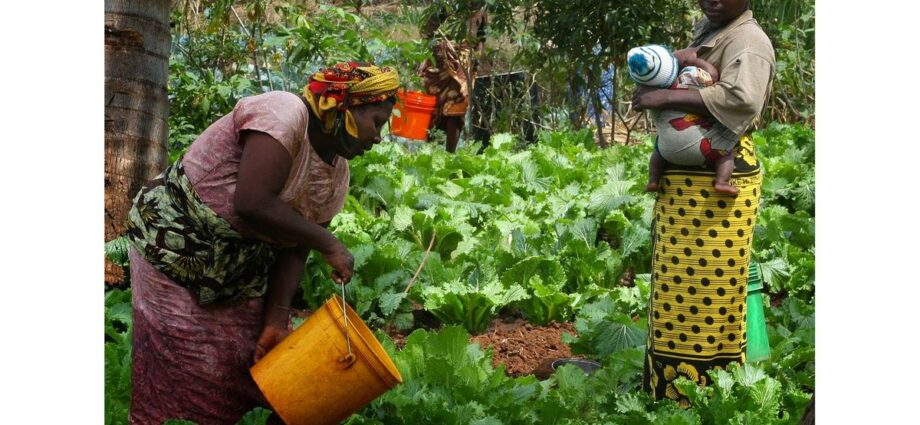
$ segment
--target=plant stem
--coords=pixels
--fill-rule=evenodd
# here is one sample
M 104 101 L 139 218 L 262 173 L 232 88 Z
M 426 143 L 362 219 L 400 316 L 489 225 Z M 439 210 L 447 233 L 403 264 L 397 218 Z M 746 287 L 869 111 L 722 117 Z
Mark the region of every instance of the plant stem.
M 432 249 L 435 240 L 436 232 L 433 230 L 432 236 L 427 249 L 421 262 L 414 275 L 410 280 L 404 292 L 404 293 L 408 293 L 408 292 L 416 280 L 422 269 L 426 263 Z

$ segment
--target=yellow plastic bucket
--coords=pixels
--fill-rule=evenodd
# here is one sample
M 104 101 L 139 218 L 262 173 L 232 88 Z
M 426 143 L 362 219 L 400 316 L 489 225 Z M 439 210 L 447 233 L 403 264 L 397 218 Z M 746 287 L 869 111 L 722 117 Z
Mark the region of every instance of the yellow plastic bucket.
M 277 414 L 289 425 L 310 424 L 338 424 L 402 381 L 400 373 L 372 332 L 354 311 L 334 294 L 322 307 L 250 369 L 252 377 Z M 343 317 L 343 307 L 347 312 L 347 339 Z M 352 352 L 349 356 L 349 341 Z

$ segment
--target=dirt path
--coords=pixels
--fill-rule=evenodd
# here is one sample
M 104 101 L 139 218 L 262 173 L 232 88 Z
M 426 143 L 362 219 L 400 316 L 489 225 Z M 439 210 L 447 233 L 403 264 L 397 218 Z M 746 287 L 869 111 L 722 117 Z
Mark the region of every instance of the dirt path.
M 496 319 L 486 333 L 472 337 L 470 342 L 475 342 L 484 348 L 493 348 L 493 365 L 506 364 L 506 374 L 514 377 L 533 374 L 542 380 L 552 374 L 550 363 L 556 359 L 572 357 L 571 348 L 560 340 L 563 333 L 577 335 L 572 323 L 557 323 L 553 322 L 545 326 L 535 326 L 519 319 L 509 324 Z
M 521 318 L 508 322 L 501 319 L 495 319 L 487 331 L 478 335 L 471 336 L 470 341 L 478 344 L 484 349 L 492 349 L 494 367 L 504 364 L 508 375 L 514 377 L 533 374 L 542 380 L 552 374 L 550 363 L 555 360 L 572 356 L 569 346 L 561 342 L 562 333 L 577 335 L 573 323 L 551 323 L 546 326 L 533 326 Z M 397 332 L 389 332 L 390 336 L 398 348 L 403 346 L 410 331 L 405 333 Z

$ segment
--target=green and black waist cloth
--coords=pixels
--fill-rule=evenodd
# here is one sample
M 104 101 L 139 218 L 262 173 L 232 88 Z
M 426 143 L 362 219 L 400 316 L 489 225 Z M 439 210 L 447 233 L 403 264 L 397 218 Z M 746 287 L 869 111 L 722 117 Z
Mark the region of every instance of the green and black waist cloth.
M 249 298 L 262 296 L 266 292 L 268 275 L 276 255 L 276 247 L 257 239 L 243 237 L 231 224 L 202 202 L 186 176 L 180 160 L 144 186 L 135 198 L 127 219 L 127 233 L 132 246 L 153 266 L 179 285 L 186 288 L 196 295 L 199 305 L 239 301 Z

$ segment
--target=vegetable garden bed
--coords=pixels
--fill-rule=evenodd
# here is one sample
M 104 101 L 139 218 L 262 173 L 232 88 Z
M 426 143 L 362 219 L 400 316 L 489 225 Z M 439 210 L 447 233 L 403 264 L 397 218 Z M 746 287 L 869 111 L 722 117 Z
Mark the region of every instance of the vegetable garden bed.
M 594 424 L 797 423 L 814 391 L 814 131 L 804 126 L 773 126 L 754 135 L 765 172 L 762 206 L 755 231 L 754 258 L 760 263 L 766 290 L 777 304 L 765 304 L 772 355 L 769 361 L 712 373 L 714 382 L 706 389 L 678 380 L 694 407 L 686 411 L 670 400 L 654 401 L 640 389 L 646 333 L 645 308 L 649 296 L 650 238 L 652 196 L 642 191 L 651 144 L 597 149 L 589 131 L 544 133 L 537 144 L 525 146 L 509 135 L 498 135 L 480 156 L 473 145 L 451 156 L 438 146 L 423 146 L 413 154 L 394 144 L 382 144 L 352 163 L 352 189 L 345 208 L 330 227 L 355 255 L 355 274 L 346 297 L 381 340 L 406 381 L 346 421 L 350 424 Z M 114 290 L 106 293 L 106 423 L 126 423 L 130 392 L 130 302 L 126 291 Z M 314 309 L 339 289 L 329 281 L 329 268 L 315 255 L 309 259 L 302 286 L 301 308 Z M 576 366 L 564 366 L 548 377 L 546 361 L 578 355 L 601 362 L 602 368 L 588 377 Z M 265 415 L 257 410 L 249 420 L 255 420 Z M 114 255 L 117 243 L 106 247 Z

